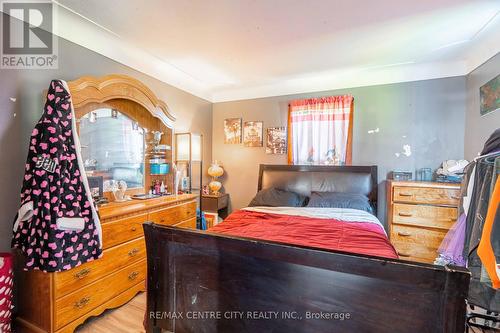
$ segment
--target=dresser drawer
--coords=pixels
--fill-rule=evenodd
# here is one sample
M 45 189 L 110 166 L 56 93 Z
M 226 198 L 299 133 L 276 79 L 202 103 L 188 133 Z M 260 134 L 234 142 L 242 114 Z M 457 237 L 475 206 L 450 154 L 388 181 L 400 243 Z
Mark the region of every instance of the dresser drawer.
M 71 292 L 79 289 L 95 281 L 100 280 L 109 274 L 117 270 L 146 258 L 146 254 L 144 237 L 128 242 L 109 249 L 105 250 L 101 259 L 92 261 L 65 272 L 55 273 L 54 279 L 55 283 L 55 297 L 59 298 Z
M 148 220 L 157 224 L 170 225 L 174 225 L 182 221 L 196 217 L 197 202 L 193 201 L 187 203 L 174 206 L 163 209 L 150 212 Z
M 195 217 L 177 224 L 173 225 L 176 227 L 190 229 L 196 229 L 197 220 L 196 217 Z
M 446 231 L 432 230 L 422 228 L 407 226 L 393 225 L 391 232 L 391 242 L 397 250 L 400 259 L 416 261 L 420 262 L 433 263 L 437 255 L 437 250 L 439 247 L 446 234 Z
M 143 236 L 143 229 L 142 224 L 147 221 L 147 214 L 142 214 L 134 216 L 103 223 L 102 226 L 103 248 L 105 249 Z
M 223 194 L 219 196 L 202 196 L 202 205 L 204 210 L 206 211 L 213 212 L 217 212 L 217 211 L 225 208 L 228 207 L 229 201 L 229 195 L 225 194 Z
M 420 205 L 395 203 L 393 206 L 393 218 L 392 216 L 393 223 L 437 228 L 448 230 L 456 221 L 458 217 L 458 208 L 433 206 Z
M 435 188 L 429 187 L 417 187 L 395 186 L 393 192 L 393 202 L 415 203 L 426 204 L 447 205 L 458 206 L 460 196 L 459 198 L 460 191 L 456 189 Z
M 57 300 L 55 304 L 55 328 L 59 329 L 72 321 L 84 315 L 91 310 L 139 283 L 144 283 L 146 275 L 146 261 L 143 260 L 128 267 L 109 275 L 102 279 L 68 295 Z

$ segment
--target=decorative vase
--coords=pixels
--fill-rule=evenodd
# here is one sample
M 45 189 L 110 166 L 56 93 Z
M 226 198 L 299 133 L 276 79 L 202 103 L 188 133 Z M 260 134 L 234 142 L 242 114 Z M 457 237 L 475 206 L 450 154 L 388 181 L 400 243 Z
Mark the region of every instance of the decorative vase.
M 218 195 L 220 190 L 222 186 L 221 182 L 220 182 L 216 180 L 212 180 L 208 185 L 210 189 L 214 195 Z
M 112 191 L 116 202 L 122 202 L 127 200 L 126 196 L 125 195 L 127 189 L 127 185 L 125 181 L 121 180 L 114 184 Z

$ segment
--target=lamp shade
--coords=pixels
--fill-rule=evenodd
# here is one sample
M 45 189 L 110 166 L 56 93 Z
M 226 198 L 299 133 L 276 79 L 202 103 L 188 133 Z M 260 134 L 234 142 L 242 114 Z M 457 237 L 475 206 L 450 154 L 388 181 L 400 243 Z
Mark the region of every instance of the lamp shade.
M 201 135 L 199 134 L 191 134 L 191 148 L 192 156 L 191 160 L 197 162 L 202 161 L 202 144 Z
M 202 161 L 202 134 L 186 133 L 177 133 L 176 136 L 176 161 L 193 161 L 198 162 Z
M 191 160 L 190 155 L 190 135 L 191 134 L 188 133 L 184 134 L 176 134 L 176 152 L 177 158 L 175 158 L 179 161 L 187 161 Z

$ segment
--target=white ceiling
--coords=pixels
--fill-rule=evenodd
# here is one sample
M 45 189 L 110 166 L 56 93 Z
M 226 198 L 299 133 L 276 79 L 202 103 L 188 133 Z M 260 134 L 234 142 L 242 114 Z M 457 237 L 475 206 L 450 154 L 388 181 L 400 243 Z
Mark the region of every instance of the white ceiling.
M 500 51 L 500 0 L 260 0 L 147 0 L 143 1 L 123 0 L 59 0 L 59 28 L 56 32 L 63 37 L 196 95 L 215 102 L 277 95 L 463 75 L 469 72 Z

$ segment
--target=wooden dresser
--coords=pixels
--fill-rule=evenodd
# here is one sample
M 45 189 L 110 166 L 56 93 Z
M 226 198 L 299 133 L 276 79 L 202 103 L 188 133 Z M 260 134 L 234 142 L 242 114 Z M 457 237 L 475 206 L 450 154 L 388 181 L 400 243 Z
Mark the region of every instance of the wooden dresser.
M 458 217 L 458 210 L 460 185 L 431 182 L 388 181 L 388 211 L 388 220 L 390 240 L 395 247 L 401 259 L 426 263 L 433 263 L 437 255 L 437 250 L 446 234 Z
M 16 278 L 18 299 L 17 318 L 17 332 L 46 332 L 69 333 L 91 316 L 99 315 L 105 310 L 123 305 L 141 291 L 145 291 L 146 267 L 146 255 L 142 224 L 146 221 L 192 229 L 196 228 L 197 196 L 188 194 L 140 201 L 136 200 L 123 203 L 111 203 L 100 207 L 99 212 L 102 224 L 104 253 L 102 258 L 61 273 L 43 273 L 39 271 L 26 272 L 18 269 Z

